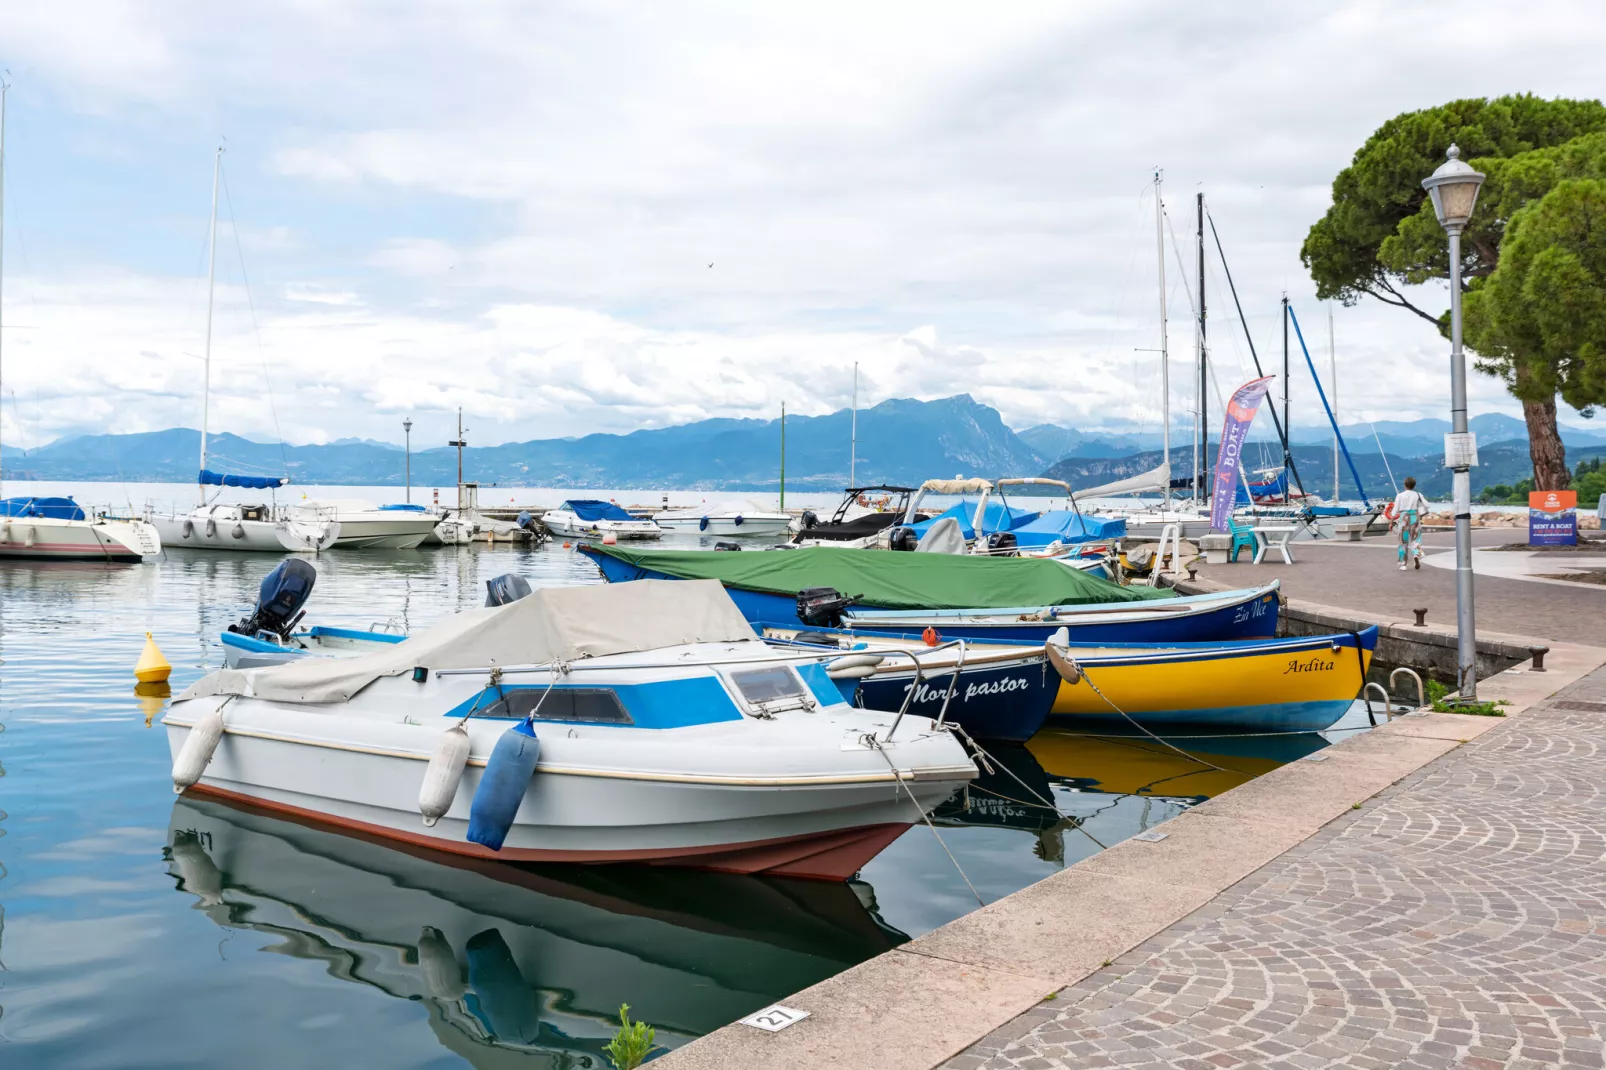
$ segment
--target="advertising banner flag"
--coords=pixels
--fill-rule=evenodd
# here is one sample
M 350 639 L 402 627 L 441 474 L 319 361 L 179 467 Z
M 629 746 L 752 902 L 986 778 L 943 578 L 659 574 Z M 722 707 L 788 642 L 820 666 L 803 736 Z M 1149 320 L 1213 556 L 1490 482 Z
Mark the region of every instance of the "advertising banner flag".
M 1577 495 L 1575 491 L 1539 491 L 1529 493 L 1529 545 L 1577 545 L 1577 519 L 1576 515 Z
M 1225 531 L 1237 498 L 1236 489 L 1243 445 L 1260 403 L 1266 394 L 1273 377 L 1267 376 L 1247 383 L 1237 389 L 1228 401 L 1213 480 L 1211 500 L 1211 531 Z

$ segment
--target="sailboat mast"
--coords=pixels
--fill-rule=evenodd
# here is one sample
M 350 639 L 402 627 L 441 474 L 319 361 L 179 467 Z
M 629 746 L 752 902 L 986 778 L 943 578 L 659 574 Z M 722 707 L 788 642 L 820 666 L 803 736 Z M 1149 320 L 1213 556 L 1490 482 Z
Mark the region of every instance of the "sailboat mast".
M 217 223 L 217 210 L 221 157 L 224 150 L 220 145 L 215 153 L 208 256 L 208 296 L 205 339 L 203 354 L 203 416 L 201 429 L 198 480 L 200 504 L 205 506 L 205 484 L 201 483 L 199 472 L 206 471 L 208 460 L 207 444 L 209 420 L 210 351 L 212 335 L 215 276 L 215 246 Z
M 3 282 L 4 220 L 4 143 L 6 94 L 11 86 L 0 77 L 0 347 L 3 347 Z M 0 431 L 3 431 L 3 363 L 0 363 Z M 0 464 L 0 490 L 3 490 L 3 464 Z
M 856 430 L 857 414 L 858 362 L 854 363 L 852 402 L 852 419 L 850 437 L 850 486 L 857 486 L 856 477 Z
M 1289 420 L 1289 390 L 1290 378 L 1289 349 L 1289 303 L 1286 292 L 1282 296 L 1283 360 L 1282 388 L 1283 428 L 1285 459 L 1285 465 L 1291 455 L 1292 435 Z
M 785 404 L 784 400 L 781 404 L 780 433 L 780 475 L 779 508 L 781 512 L 785 510 Z
M 1198 379 L 1199 447 L 1195 481 L 1196 497 L 1203 501 L 1206 475 L 1209 467 L 1208 446 L 1208 405 L 1205 283 L 1204 194 L 1200 192 L 1196 196 L 1197 216 L 1198 289 Z
M 1156 167 L 1154 175 L 1155 209 L 1159 290 L 1161 372 L 1162 376 L 1162 442 L 1163 460 L 1167 474 L 1166 484 L 1163 490 L 1163 505 L 1168 507 L 1170 495 L 1169 463 L 1170 459 L 1170 401 L 1167 314 L 1167 296 L 1165 270 L 1162 183 L 1162 171 Z
M 1340 442 L 1338 430 L 1338 383 L 1336 371 L 1336 351 L 1332 305 L 1328 302 L 1327 312 L 1329 336 L 1330 381 L 1332 394 L 1331 403 L 1334 426 L 1333 455 L 1334 479 L 1332 501 L 1336 506 L 1340 499 L 1339 457 L 1340 449 Z

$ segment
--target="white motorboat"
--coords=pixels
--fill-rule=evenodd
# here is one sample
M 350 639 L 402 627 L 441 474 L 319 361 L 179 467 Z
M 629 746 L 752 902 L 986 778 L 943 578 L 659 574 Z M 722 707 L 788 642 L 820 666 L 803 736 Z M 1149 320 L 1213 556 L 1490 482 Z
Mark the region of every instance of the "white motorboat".
M 464 855 L 545 862 L 637 862 L 837 880 L 845 879 L 977 773 L 963 746 L 928 719 L 855 709 L 844 702 L 832 673 L 849 654 L 777 652 L 762 642 L 716 581 L 645 581 L 628 584 L 545 589 L 510 604 L 465 612 L 386 651 L 350 659 L 310 658 L 269 668 L 212 673 L 180 695 L 164 720 L 174 758 L 174 787 L 327 823 L 370 836 Z
M 288 551 L 320 551 L 332 546 L 340 534 L 337 521 L 321 517 L 276 518 L 271 506 L 264 504 L 238 504 L 213 502 L 186 513 L 165 516 L 153 514 L 148 517 L 168 547 L 284 553 Z
M 289 514 L 289 520 L 309 527 L 324 523 L 334 523 L 339 527 L 332 545 L 335 549 L 369 548 L 410 549 L 418 547 L 434 534 L 442 515 L 419 505 L 375 505 L 359 500 L 318 500 L 308 499 L 293 506 Z
M 542 523 L 552 535 L 588 538 L 601 538 L 611 535 L 618 539 L 659 539 L 664 531 L 653 519 L 638 519 L 613 502 L 583 499 L 572 499 L 564 501 L 557 509 L 547 511 L 542 517 Z
M 93 560 L 135 562 L 161 554 L 162 544 L 158 530 L 143 520 L 90 516 L 69 497 L 17 497 L 0 500 L 0 559 Z
M 672 532 L 726 536 L 776 536 L 788 533 L 792 518 L 790 514 L 777 510 L 764 508 L 750 501 L 733 500 L 710 504 L 666 510 L 655 514 L 652 519 L 662 529 Z

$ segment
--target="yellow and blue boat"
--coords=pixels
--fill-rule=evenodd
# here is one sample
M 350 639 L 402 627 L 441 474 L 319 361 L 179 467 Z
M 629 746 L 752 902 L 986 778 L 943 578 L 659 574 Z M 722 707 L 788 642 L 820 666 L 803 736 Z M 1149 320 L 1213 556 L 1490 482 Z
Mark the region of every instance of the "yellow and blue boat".
M 1210 643 L 1152 644 L 1094 647 L 1048 645 L 1049 658 L 1063 678 L 1050 715 L 1123 725 L 1127 716 L 1148 729 L 1225 726 L 1256 731 L 1305 732 L 1325 730 L 1342 716 L 1361 693 L 1377 639 L 1376 626 L 1355 633 Z

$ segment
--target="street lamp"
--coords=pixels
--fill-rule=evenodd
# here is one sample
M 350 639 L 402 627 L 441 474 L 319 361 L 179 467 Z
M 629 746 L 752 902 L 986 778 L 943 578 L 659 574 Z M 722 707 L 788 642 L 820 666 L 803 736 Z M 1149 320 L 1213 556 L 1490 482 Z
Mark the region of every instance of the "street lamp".
M 406 502 L 410 504 L 410 433 L 413 423 L 409 417 L 403 420 L 403 424 L 405 438 L 406 462 Z
M 1453 497 L 1456 540 L 1456 561 L 1459 695 L 1466 699 L 1476 699 L 1476 649 L 1470 521 L 1470 468 L 1477 463 L 1475 438 L 1468 430 L 1465 356 L 1462 348 L 1461 235 L 1473 212 L 1484 176 L 1460 159 L 1458 146 L 1450 145 L 1445 163 L 1421 183 L 1430 196 L 1438 220 L 1448 234 L 1451 312 L 1452 433 L 1446 436 L 1446 466 L 1453 470 Z

